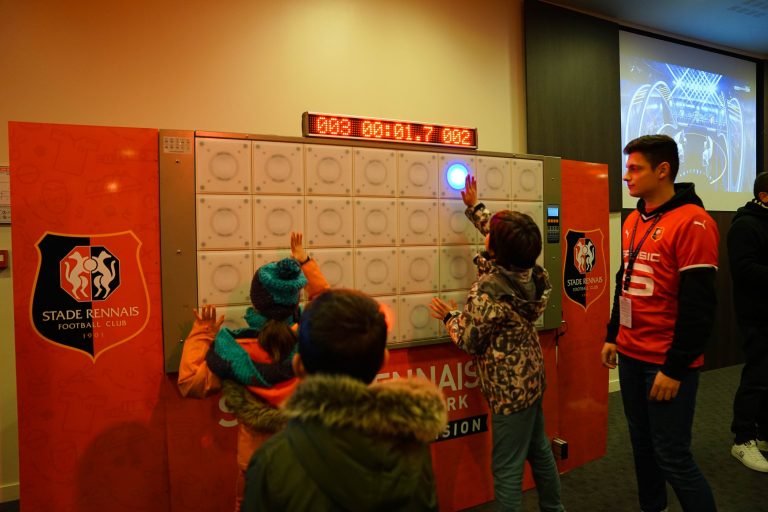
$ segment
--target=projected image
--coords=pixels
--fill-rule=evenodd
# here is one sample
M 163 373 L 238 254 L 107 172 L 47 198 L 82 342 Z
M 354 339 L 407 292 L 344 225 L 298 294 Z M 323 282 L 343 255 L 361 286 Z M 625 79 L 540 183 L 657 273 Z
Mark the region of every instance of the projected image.
M 665 134 L 675 139 L 679 147 L 680 167 L 676 182 L 694 182 L 706 208 L 716 210 L 732 210 L 741 205 L 751 194 L 756 162 L 755 135 L 755 64 L 750 62 L 633 34 L 622 33 L 621 44 L 622 147 L 632 139 L 644 134 Z M 636 199 L 630 197 L 625 189 L 624 207 L 634 207 Z

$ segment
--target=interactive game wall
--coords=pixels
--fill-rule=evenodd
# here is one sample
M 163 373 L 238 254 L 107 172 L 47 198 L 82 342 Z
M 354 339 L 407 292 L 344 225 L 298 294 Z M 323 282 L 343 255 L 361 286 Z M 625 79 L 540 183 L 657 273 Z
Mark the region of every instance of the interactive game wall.
M 492 212 L 508 208 L 530 214 L 541 228 L 546 225 L 545 207 L 559 205 L 559 158 L 496 154 L 392 145 L 307 139 L 261 138 L 255 136 L 161 131 L 161 222 L 164 324 L 167 371 L 176 371 L 180 342 L 192 323 L 191 307 L 214 304 L 232 327 L 244 326 L 242 317 L 249 304 L 249 288 L 254 271 L 264 264 L 289 255 L 289 232 L 302 231 L 308 254 L 316 260 L 331 286 L 362 289 L 388 308 L 396 321 L 389 337 L 390 348 L 445 341 L 442 323 L 431 317 L 427 306 L 434 295 L 462 306 L 467 292 L 478 275 L 472 258 L 483 247 L 484 239 L 465 216 L 461 194 L 465 172 L 477 175 L 479 197 Z M 546 265 L 557 277 L 560 264 L 559 243 L 547 244 L 544 236 L 545 252 L 538 262 L 543 264 L 550 253 L 556 258 Z M 560 324 L 559 300 L 540 321 L 541 328 Z M 545 188 L 545 175 L 558 176 Z

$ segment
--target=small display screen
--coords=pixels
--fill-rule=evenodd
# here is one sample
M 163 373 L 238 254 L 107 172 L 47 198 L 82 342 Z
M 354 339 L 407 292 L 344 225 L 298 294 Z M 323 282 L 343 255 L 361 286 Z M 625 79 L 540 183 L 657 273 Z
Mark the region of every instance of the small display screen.
M 557 206 L 552 206 L 548 205 L 547 208 L 547 216 L 550 217 L 555 217 L 559 216 L 559 207 Z
M 477 148 L 477 128 L 471 128 L 432 124 L 346 116 L 305 112 L 303 116 L 303 135 L 309 137 L 322 137 L 364 140 L 379 140 L 415 144 L 423 144 L 456 147 Z

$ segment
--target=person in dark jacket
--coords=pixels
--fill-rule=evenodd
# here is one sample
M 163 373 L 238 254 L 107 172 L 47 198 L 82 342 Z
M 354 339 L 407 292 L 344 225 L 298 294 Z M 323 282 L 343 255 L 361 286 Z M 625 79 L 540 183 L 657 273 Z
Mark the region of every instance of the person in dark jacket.
M 633 450 L 640 506 L 644 512 L 659 512 L 667 509 L 667 481 L 673 487 L 684 512 L 713 512 L 716 506 L 710 486 L 693 458 L 690 448 L 698 382 L 705 344 L 711 336 L 716 308 L 715 280 L 718 263 L 719 234 L 715 222 L 705 211 L 692 183 L 674 183 L 679 165 L 677 142 L 665 135 L 646 135 L 630 141 L 624 149 L 627 159 L 624 180 L 631 196 L 638 198 L 637 209 L 629 214 L 622 227 L 622 264 L 617 274 L 613 308 L 605 342 L 601 351 L 602 363 L 609 368 L 616 367 L 618 351 L 619 378 L 624 409 Z
M 424 379 L 403 379 L 371 384 L 386 360 L 387 323 L 379 304 L 363 293 L 352 290 L 335 289 L 324 292 L 311 303 L 302 316 L 299 328 L 299 347 L 293 361 L 294 370 L 301 382 L 281 410 L 289 419 L 285 429 L 264 443 L 250 460 L 242 511 L 432 511 L 438 508 L 429 443 L 435 439 L 448 422 L 445 399 L 435 385 Z
M 733 297 L 737 319 L 744 343 L 745 362 L 739 387 L 735 395 L 731 429 L 736 437 L 730 453 L 748 467 L 759 472 L 768 472 L 768 461 L 760 451 L 768 451 L 768 299 L 765 291 L 768 286 L 768 172 L 762 172 L 756 177 L 753 188 L 754 199 L 738 209 L 728 233 L 727 242 L 733 286 Z

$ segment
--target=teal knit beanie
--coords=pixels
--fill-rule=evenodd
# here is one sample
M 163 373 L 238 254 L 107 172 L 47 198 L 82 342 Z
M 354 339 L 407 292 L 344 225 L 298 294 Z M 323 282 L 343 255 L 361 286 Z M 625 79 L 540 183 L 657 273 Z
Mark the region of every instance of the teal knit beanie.
M 279 261 L 266 264 L 259 268 L 254 275 L 251 286 L 250 298 L 254 308 L 260 313 L 268 318 L 283 319 L 294 311 L 299 301 L 299 292 L 307 283 L 307 279 L 302 273 L 300 265 L 293 258 L 285 258 Z

